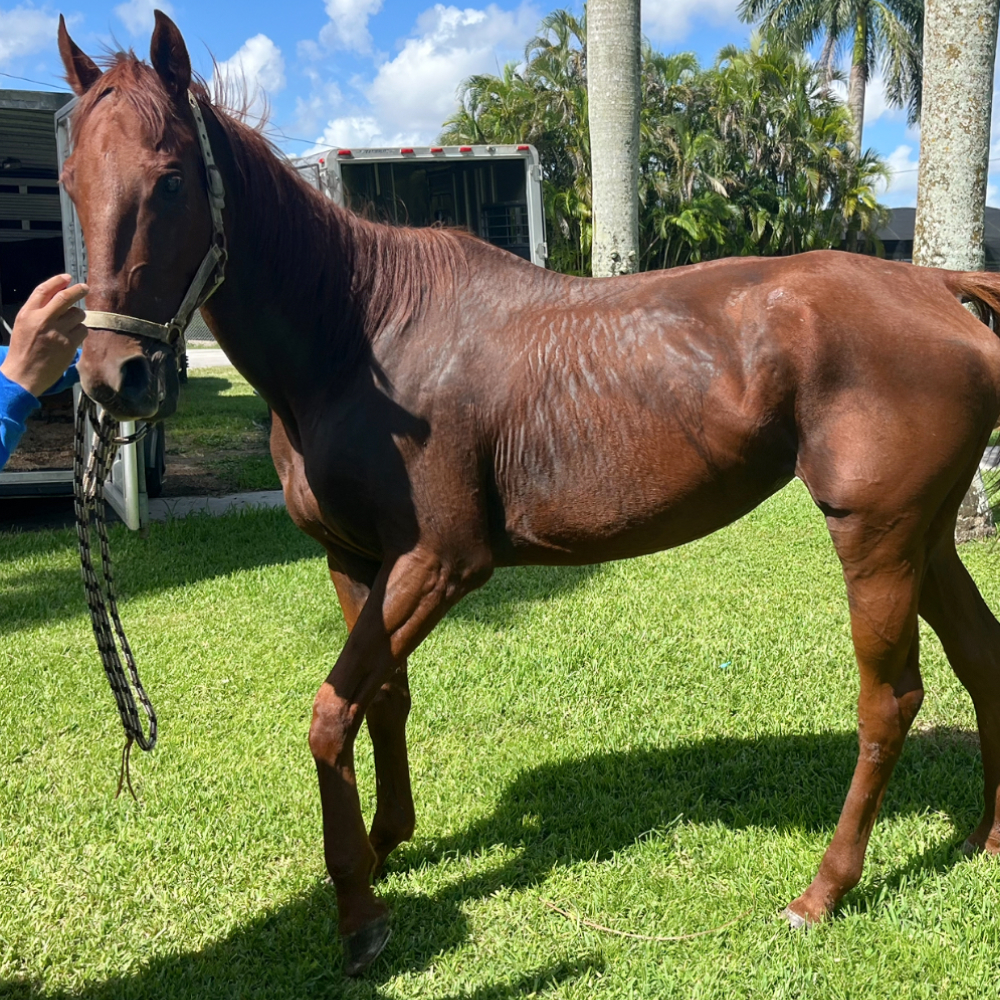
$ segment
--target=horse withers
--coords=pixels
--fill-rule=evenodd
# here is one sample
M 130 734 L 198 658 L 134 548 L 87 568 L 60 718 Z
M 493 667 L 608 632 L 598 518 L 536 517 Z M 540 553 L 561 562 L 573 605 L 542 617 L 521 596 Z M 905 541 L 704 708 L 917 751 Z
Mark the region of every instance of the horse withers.
M 590 281 L 547 272 L 459 231 L 396 229 L 357 218 L 316 193 L 276 156 L 264 138 L 214 101 L 192 74 L 184 42 L 173 21 L 157 11 L 149 65 L 120 52 L 98 67 L 60 27 L 59 42 L 68 80 L 80 98 L 63 184 L 77 207 L 89 250 L 90 308 L 166 326 L 178 312 L 213 240 L 211 171 L 196 134 L 195 100 L 226 196 L 222 222 L 229 251 L 224 280 L 202 313 L 227 355 L 275 412 L 271 445 L 292 519 L 323 545 L 350 636 L 315 699 L 309 742 L 318 769 L 327 868 L 336 889 L 347 971 L 356 974 L 375 958 L 388 936 L 388 910 L 370 886 L 391 851 L 414 831 L 405 731 L 408 709 L 407 658 L 454 604 L 503 565 L 582 564 L 635 556 L 688 542 L 731 523 L 798 475 L 825 518 L 843 568 L 860 679 L 858 761 L 840 820 L 814 880 L 783 912 L 794 926 L 823 920 L 860 878 L 866 846 L 890 776 L 922 698 L 917 615 L 934 628 L 977 711 L 985 779 L 985 814 L 967 841 L 970 849 L 1000 850 L 1000 628 L 956 554 L 953 533 L 957 512 L 1000 411 L 1000 341 L 961 301 L 976 301 L 997 329 L 1000 276 L 931 270 L 832 251 L 775 259 L 735 259 L 628 277 Z M 157 419 L 174 408 L 177 390 L 173 356 L 161 340 L 96 325 L 85 344 L 80 370 L 84 388 L 119 418 Z M 370 831 L 365 829 L 355 782 L 353 747 L 363 719 L 369 727 L 377 773 L 377 805 Z

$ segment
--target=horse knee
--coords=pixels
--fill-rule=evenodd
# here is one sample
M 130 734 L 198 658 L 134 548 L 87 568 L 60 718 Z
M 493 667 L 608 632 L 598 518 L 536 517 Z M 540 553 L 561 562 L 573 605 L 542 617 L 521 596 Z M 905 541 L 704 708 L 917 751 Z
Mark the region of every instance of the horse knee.
M 323 684 L 314 701 L 312 717 L 309 733 L 309 744 L 313 757 L 317 760 L 332 765 L 340 759 L 345 750 L 352 745 L 358 728 L 358 707 L 337 696 L 330 684 Z
M 887 764 L 893 765 L 901 750 L 903 742 L 922 704 L 924 692 L 920 683 L 900 690 L 892 690 L 886 685 L 873 697 L 859 701 L 859 739 L 861 756 L 877 767 Z
M 391 682 L 381 688 L 369 708 L 366 716 L 369 729 L 376 737 L 383 734 L 388 737 L 405 726 L 411 706 L 411 695 L 406 686 Z

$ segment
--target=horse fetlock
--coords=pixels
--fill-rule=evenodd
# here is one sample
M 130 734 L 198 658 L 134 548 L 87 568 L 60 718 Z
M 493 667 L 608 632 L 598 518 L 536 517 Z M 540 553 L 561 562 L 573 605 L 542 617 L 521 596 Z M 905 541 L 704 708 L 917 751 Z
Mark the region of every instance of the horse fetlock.
M 1000 855 L 1000 823 L 992 815 L 987 815 L 965 841 L 962 846 L 962 851 L 967 857 L 980 853 L 987 853 L 995 856 Z
M 814 925 L 826 919 L 833 911 L 835 904 L 827 893 L 814 891 L 815 882 L 807 891 L 790 903 L 779 915 L 786 920 L 793 929 L 798 929 Z
M 387 918 L 390 911 L 387 904 L 375 895 L 367 879 L 361 885 L 352 881 L 346 885 L 340 883 L 339 879 L 332 877 L 337 896 L 338 916 L 338 931 L 341 936 L 348 936 L 380 919 Z

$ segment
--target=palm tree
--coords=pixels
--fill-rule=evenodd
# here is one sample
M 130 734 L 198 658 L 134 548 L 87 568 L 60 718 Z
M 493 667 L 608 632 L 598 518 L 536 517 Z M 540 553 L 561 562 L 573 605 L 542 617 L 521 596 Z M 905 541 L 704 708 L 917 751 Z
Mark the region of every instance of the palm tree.
M 641 42 L 639 0 L 589 0 L 587 62 L 588 102 L 594 229 L 592 264 L 594 276 L 611 276 L 636 272 L 639 266 L 638 182 L 640 131 L 640 80 Z
M 741 0 L 738 12 L 745 22 L 758 22 L 762 27 L 782 31 L 793 45 L 805 47 L 824 36 L 822 63 L 829 73 L 838 46 L 847 40 L 852 51 L 847 103 L 855 125 L 851 145 L 855 158 L 861 157 L 866 84 L 873 69 L 880 65 L 885 80 L 886 96 L 891 105 L 907 108 L 909 123 L 914 124 L 920 116 L 922 64 L 923 0 Z
M 951 4 L 928 0 L 925 54 L 926 79 L 924 112 L 922 117 L 914 248 L 914 263 L 961 270 L 981 270 L 984 266 L 984 221 L 998 16 L 998 0 L 973 0 L 965 5 L 962 19 L 955 18 Z M 993 535 L 993 523 L 981 476 L 978 472 L 959 513 L 956 540 Z
M 735 254 L 785 254 L 808 248 L 838 246 L 845 235 L 871 242 L 883 211 L 875 196 L 875 181 L 885 174 L 884 164 L 871 153 L 856 162 L 848 151 L 852 123 L 847 109 L 826 84 L 829 72 L 792 46 L 781 33 L 755 33 L 748 48 L 723 50 L 715 66 L 703 70 L 691 53 L 665 56 L 644 45 L 641 72 L 642 103 L 639 127 L 639 268 L 668 267 Z M 540 154 L 550 267 L 569 273 L 590 274 L 593 222 L 588 118 L 586 24 L 559 10 L 543 21 L 542 32 L 529 43 L 523 65 L 507 65 L 500 74 L 469 77 L 460 93 L 460 105 L 443 127 L 442 141 L 455 144 L 533 142 Z

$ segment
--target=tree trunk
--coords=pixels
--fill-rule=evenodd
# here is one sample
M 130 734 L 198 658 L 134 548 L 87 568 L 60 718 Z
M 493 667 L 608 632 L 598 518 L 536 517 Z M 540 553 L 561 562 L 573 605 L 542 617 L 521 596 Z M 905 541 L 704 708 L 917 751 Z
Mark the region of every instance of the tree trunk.
M 1000 0 L 926 0 L 923 47 L 923 95 L 921 115 L 921 139 L 914 244 L 914 263 L 960 270 L 981 270 L 984 266 L 984 225 L 994 70 Z M 983 489 L 981 476 L 977 474 L 960 512 L 956 540 L 992 535 L 995 530 Z
M 848 92 L 848 108 L 852 116 L 853 128 L 851 143 L 851 150 L 856 160 L 860 159 L 863 149 L 864 104 L 868 74 L 868 26 L 867 11 L 861 6 L 856 24 Z
M 588 101 L 592 178 L 593 241 L 592 272 L 595 277 L 634 273 L 638 268 L 638 176 L 640 85 L 640 0 L 590 0 L 587 7 L 587 55 Z

